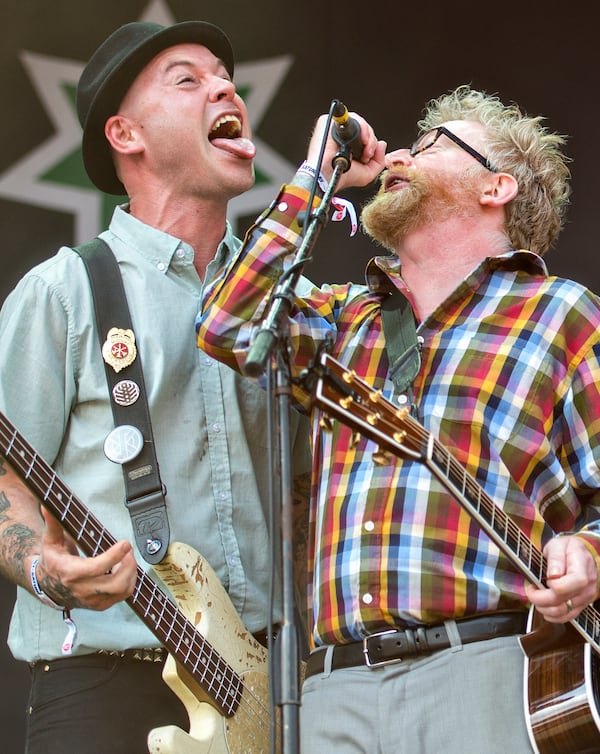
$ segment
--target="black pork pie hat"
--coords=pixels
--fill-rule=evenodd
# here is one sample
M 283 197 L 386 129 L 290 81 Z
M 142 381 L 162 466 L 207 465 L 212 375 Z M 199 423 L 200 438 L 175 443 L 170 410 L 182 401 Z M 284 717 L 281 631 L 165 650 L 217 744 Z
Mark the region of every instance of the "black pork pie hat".
M 98 189 L 110 194 L 121 195 L 126 193 L 125 188 L 116 175 L 108 142 L 104 134 L 104 127 L 107 119 L 116 112 L 129 88 L 142 69 L 161 51 L 177 44 L 194 43 L 207 47 L 216 57 L 222 60 L 229 74 L 233 77 L 234 59 L 232 47 L 225 33 L 215 25 L 200 21 L 186 21 L 167 27 L 148 22 L 135 22 L 124 25 L 111 34 L 98 48 L 82 72 L 77 89 L 77 106 L 78 116 L 83 129 L 82 147 L 84 166 L 89 177 Z

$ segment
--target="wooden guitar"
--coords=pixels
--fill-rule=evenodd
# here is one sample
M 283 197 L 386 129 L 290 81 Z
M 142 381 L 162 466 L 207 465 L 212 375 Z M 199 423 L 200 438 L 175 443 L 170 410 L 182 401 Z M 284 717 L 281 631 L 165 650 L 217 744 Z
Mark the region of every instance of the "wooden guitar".
M 180 698 L 187 710 L 190 720 L 189 734 L 176 726 L 157 727 L 147 736 L 150 754 L 264 754 L 270 751 L 272 731 L 267 652 L 244 626 L 212 568 L 194 549 L 180 543 L 172 543 L 165 558 L 154 569 L 173 597 L 168 596 L 152 577 L 139 567 L 134 594 L 126 601 L 169 652 L 163 673 L 164 680 Z M 116 540 L 65 485 L 4 416 L 0 412 L 0 452 L 74 539 L 86 555 L 92 556 L 107 550 Z
M 544 584 L 546 564 L 543 554 L 524 534 L 442 444 L 411 416 L 407 408 L 398 408 L 325 352 L 308 376 L 308 388 L 313 392 L 315 403 L 324 412 L 324 425 L 334 417 L 379 445 L 373 460 L 378 463 L 389 462 L 390 454 L 422 462 L 477 522 L 483 530 L 529 581 L 539 586 Z M 600 612 L 590 604 L 569 624 L 549 624 L 537 612 L 531 610 L 527 634 L 520 638 L 525 656 L 524 686 L 526 719 L 532 748 L 540 754 L 591 754 L 600 752 L 600 717 L 597 704 L 599 694 Z

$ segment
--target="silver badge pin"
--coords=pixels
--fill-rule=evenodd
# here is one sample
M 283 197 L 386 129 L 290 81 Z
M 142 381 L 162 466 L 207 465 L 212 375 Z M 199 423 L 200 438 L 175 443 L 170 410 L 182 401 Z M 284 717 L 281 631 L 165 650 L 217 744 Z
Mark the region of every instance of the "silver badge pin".
M 136 382 L 132 380 L 122 380 L 115 384 L 112 391 L 113 398 L 118 405 L 126 407 L 135 403 L 140 395 L 140 389 Z
M 139 429 L 131 425 L 120 425 L 110 432 L 106 438 L 104 444 L 104 453 L 109 460 L 115 463 L 124 464 L 136 458 L 142 450 L 144 442 L 143 435 Z

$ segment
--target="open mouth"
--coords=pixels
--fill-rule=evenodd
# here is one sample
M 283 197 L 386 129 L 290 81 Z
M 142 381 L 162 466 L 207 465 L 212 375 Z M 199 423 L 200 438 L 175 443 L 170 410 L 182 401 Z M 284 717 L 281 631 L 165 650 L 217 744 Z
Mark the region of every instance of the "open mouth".
M 256 154 L 256 148 L 252 141 L 242 135 L 242 122 L 238 116 L 234 114 L 227 114 L 219 117 L 212 127 L 208 135 L 211 146 L 231 156 L 245 160 L 252 160 Z
M 395 173 L 387 173 L 384 184 L 385 191 L 389 191 L 400 185 L 405 185 L 409 182 L 406 176 L 402 175 L 398 173 L 394 172 Z
M 242 133 L 242 125 L 238 117 L 234 115 L 226 115 L 219 118 L 213 126 L 208 136 L 209 140 L 212 141 L 215 139 L 235 139 L 240 137 Z

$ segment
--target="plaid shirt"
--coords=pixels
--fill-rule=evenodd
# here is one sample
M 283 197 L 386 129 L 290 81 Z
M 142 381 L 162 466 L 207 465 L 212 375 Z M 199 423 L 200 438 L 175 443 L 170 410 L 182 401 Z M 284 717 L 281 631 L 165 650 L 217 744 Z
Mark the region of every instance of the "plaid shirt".
M 418 419 L 455 457 L 536 546 L 541 548 L 553 531 L 589 530 L 583 536 L 590 549 L 599 550 L 594 528 L 600 509 L 600 301 L 577 283 L 548 276 L 542 259 L 529 251 L 518 251 L 484 260 L 443 303 L 417 327 L 423 341 L 421 370 L 413 386 Z M 374 442 L 363 438 L 354 444 L 350 427 L 335 421 L 331 431 L 322 431 L 315 410 L 312 527 L 314 638 L 316 644 L 344 643 L 391 626 L 411 626 L 501 609 L 526 609 L 523 577 L 422 463 L 393 457 L 388 465 L 373 464 Z M 288 185 L 251 230 L 244 248 L 208 292 L 198 330 L 200 347 L 239 370 L 243 367 L 252 332 L 262 320 L 268 295 L 292 258 L 300 239 L 295 217 L 305 206 L 307 191 Z M 372 259 L 367 270 L 367 286 L 351 284 L 316 287 L 309 294 L 295 299 L 290 322 L 294 374 L 306 367 L 326 338 L 333 338 L 332 355 L 368 383 L 393 398 L 381 317 L 381 301 L 393 285 L 405 291 L 396 256 Z

